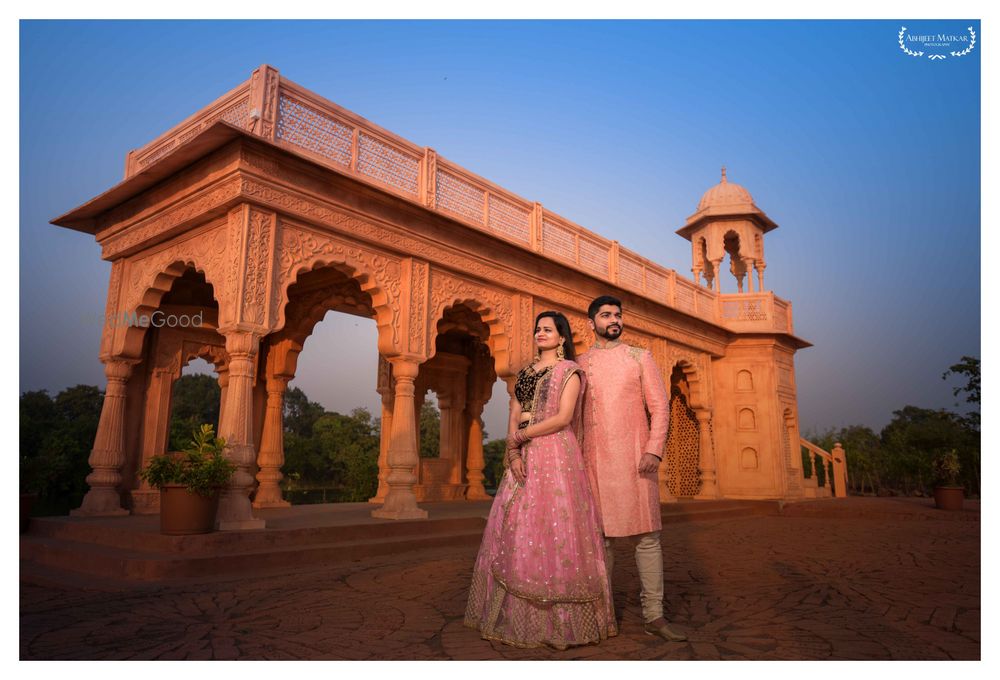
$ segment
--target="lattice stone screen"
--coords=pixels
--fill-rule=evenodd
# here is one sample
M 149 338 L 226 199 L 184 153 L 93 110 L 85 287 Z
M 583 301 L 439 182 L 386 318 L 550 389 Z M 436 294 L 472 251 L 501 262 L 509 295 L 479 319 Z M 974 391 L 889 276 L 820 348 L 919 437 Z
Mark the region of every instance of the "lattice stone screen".
M 415 197 L 419 190 L 419 159 L 406 154 L 374 137 L 361 132 L 358 137 L 358 154 L 357 169 L 359 173 Z
M 643 283 L 642 266 L 639 262 L 620 254 L 619 259 L 619 282 L 637 291 L 643 291 Z
M 685 281 L 678 278 L 675 293 L 675 304 L 680 309 L 692 313 L 694 312 L 694 296 L 695 292 L 692 285 Z
M 483 213 L 485 197 L 485 191 L 451 174 L 439 169 L 436 174 L 436 197 L 437 207 L 459 215 L 479 225 L 483 225 Z
M 579 241 L 579 247 L 580 263 L 582 267 L 586 269 L 604 276 L 609 276 L 609 248 L 605 246 L 581 237 Z
M 646 274 L 646 282 L 647 292 L 653 297 L 659 301 L 664 302 L 668 296 L 669 288 L 669 281 L 668 277 L 652 269 L 647 269 Z
M 767 319 L 767 315 L 764 305 L 764 300 L 760 299 L 751 299 L 749 300 L 727 300 L 723 302 L 723 308 L 722 313 L 724 319 L 747 321 L 761 321 Z
M 491 193 L 489 197 L 489 228 L 495 231 L 509 239 L 524 243 L 530 242 L 530 211 Z
M 774 309 L 774 326 L 776 330 L 789 330 L 788 315 L 787 307 L 775 300 Z
M 697 495 L 700 486 L 699 457 L 699 442 L 698 423 L 694 412 L 688 405 L 681 391 L 676 385 L 671 388 L 670 413 L 670 422 L 666 445 L 666 471 L 668 488 L 674 496 L 688 497 Z
M 279 102 L 279 116 L 277 130 L 277 138 L 293 144 L 346 167 L 350 167 L 353 129 L 296 100 L 282 95 Z
M 544 220 L 542 232 L 542 247 L 543 253 L 556 256 L 571 261 L 575 261 L 575 241 L 573 233 L 553 222 L 548 220 Z

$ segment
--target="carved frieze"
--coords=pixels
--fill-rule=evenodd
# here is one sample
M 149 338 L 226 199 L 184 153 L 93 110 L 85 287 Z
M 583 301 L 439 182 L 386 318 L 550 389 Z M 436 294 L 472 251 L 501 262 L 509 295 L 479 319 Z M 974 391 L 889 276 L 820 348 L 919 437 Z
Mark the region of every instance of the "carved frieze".
M 410 311 L 408 330 L 410 352 L 418 356 L 426 356 L 428 329 L 428 301 L 430 281 L 429 266 L 426 262 L 410 259 L 411 282 Z
M 565 308 L 585 311 L 590 301 L 589 297 L 571 292 L 541 281 L 535 281 L 521 273 L 507 270 L 453 248 L 449 248 L 402 233 L 396 229 L 372 220 L 363 219 L 342 208 L 245 175 L 241 191 L 245 196 L 291 215 L 296 215 L 372 243 L 382 244 L 398 252 L 414 255 L 433 263 L 438 263 L 456 271 L 468 272 L 471 276 L 492 282 L 511 290 L 521 290 Z M 722 347 L 721 342 L 694 335 L 631 313 L 628 324 L 633 329 L 706 351 L 718 353 Z M 251 153 L 247 153 L 245 159 L 248 164 L 286 181 L 294 181 L 296 176 Z
M 209 213 L 237 197 L 241 186 L 239 177 L 233 177 L 212 188 L 205 190 L 181 203 L 145 220 L 140 221 L 124 230 L 102 241 L 102 258 L 111 259 L 140 244 L 150 241 L 184 223 Z

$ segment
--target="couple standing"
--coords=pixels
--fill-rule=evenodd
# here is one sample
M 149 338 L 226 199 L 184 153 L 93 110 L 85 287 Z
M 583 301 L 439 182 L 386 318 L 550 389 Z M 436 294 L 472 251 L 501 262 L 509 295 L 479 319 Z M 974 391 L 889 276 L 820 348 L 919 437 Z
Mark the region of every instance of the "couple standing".
M 627 538 L 634 546 L 639 576 L 645 633 L 678 642 L 687 638 L 669 626 L 663 616 L 663 576 L 657 472 L 668 428 L 669 406 L 660 374 L 650 352 L 619 342 L 623 327 L 621 301 L 604 295 L 591 302 L 588 312 L 596 343 L 576 361 L 572 333 L 566 317 L 557 311 L 538 314 L 534 331 L 537 353 L 534 361 L 519 372 L 511 405 L 504 474 L 497 490 L 475 566 L 465 618 L 466 625 L 478 629 L 484 638 L 522 647 L 548 646 L 558 648 L 598 642 L 618 633 L 610 584 L 612 565 L 611 538 Z

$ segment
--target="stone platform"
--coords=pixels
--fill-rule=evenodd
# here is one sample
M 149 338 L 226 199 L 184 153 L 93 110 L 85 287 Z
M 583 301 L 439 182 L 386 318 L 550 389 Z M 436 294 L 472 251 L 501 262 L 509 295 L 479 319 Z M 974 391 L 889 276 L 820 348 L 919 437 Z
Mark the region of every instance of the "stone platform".
M 362 550 L 327 561 L 159 581 L 112 579 L 22 561 L 19 652 L 22 659 L 862 659 L 980 659 L 980 530 L 978 503 L 969 502 L 966 513 L 938 512 L 928 500 L 851 498 L 786 504 L 779 510 L 777 504 L 665 506 L 664 549 L 667 617 L 689 634 L 690 642 L 668 644 L 642 634 L 635 564 L 624 546 L 617 546 L 613 584 L 621 634 L 598 645 L 561 651 L 517 649 L 485 641 L 461 623 L 479 538 L 401 547 L 417 535 L 388 536 L 373 522 L 348 523 L 371 506 L 301 506 L 273 525 L 274 533 L 366 526 L 368 532 L 342 536 L 343 542 L 392 539 L 400 548 L 360 557 Z M 447 504 L 456 515 L 444 517 L 445 509 L 428 503 L 432 521 L 459 522 L 450 530 L 443 523 L 433 539 L 474 531 L 460 522 L 481 521 L 486 504 L 474 512 L 471 504 Z M 119 518 L 89 522 L 105 526 L 145 519 Z M 35 523 L 21 547 L 40 539 Z
M 372 505 L 365 503 L 319 504 L 254 511 L 268 525 L 265 530 L 216 532 L 189 536 L 168 536 L 159 534 L 159 515 L 141 515 L 121 517 L 53 517 L 32 519 L 27 534 L 21 538 L 22 579 L 31 579 L 44 567 L 115 580 L 156 581 L 299 567 L 309 564 L 327 564 L 434 547 L 479 545 L 492 501 L 424 503 L 429 519 L 396 521 L 371 518 Z M 685 501 L 662 506 L 664 523 L 697 521 L 778 512 L 779 503 L 763 501 Z

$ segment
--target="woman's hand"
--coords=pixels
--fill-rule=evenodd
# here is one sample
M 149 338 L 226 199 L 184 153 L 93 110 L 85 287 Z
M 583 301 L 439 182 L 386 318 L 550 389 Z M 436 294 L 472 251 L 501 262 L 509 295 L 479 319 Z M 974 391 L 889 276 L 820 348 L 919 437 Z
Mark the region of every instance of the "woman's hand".
M 518 484 L 524 485 L 526 478 L 526 471 L 524 466 L 522 457 L 519 455 L 514 455 L 511 460 L 510 469 L 511 472 Z
M 523 444 L 516 439 L 516 432 L 509 435 L 506 441 L 506 447 L 508 451 L 513 450 L 518 450 Z

